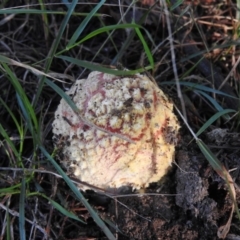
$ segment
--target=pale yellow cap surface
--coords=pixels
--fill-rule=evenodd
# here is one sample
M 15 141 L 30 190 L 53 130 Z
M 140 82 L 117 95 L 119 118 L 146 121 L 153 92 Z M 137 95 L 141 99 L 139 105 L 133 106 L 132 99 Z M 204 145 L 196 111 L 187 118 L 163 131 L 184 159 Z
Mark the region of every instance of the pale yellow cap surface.
M 173 105 L 160 89 L 147 77 L 139 74 L 133 76 L 123 77 L 97 72 L 92 72 L 87 79 L 77 80 L 76 82 L 67 93 L 79 109 L 81 117 L 77 116 L 63 99 L 55 112 L 55 119 L 53 123 L 53 130 L 55 145 L 61 153 L 59 156 L 61 162 L 70 174 L 71 173 L 81 180 L 99 188 L 108 189 L 110 188 L 117 189 L 124 186 L 130 186 L 136 189 L 145 188 L 151 183 L 160 180 L 166 173 L 173 160 L 179 125 L 176 117 L 173 112 Z M 134 143 L 125 140 L 131 139 Z M 99 128 L 105 129 L 104 133 Z M 93 127 L 93 124 L 100 128 Z M 85 190 L 90 187 L 84 187 Z

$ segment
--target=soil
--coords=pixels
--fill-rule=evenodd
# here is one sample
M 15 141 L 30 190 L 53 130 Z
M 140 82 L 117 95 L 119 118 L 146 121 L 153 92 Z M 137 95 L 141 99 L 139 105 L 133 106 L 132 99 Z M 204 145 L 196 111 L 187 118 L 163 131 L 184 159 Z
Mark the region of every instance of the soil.
M 180 141 L 186 143 L 181 145 L 176 154 L 176 161 L 174 165 L 167 176 L 161 181 L 152 185 L 142 193 L 128 194 L 122 195 L 111 200 L 97 194 L 89 192 L 87 196 L 90 202 L 96 206 L 102 205 L 103 207 L 99 212 L 102 218 L 108 223 L 112 232 L 115 232 L 118 240 L 145 240 L 149 239 L 179 240 L 183 239 L 190 240 L 204 239 L 208 240 L 219 239 L 218 236 L 219 227 L 226 224 L 230 215 L 232 205 L 232 201 L 228 191 L 228 187 L 224 182 L 208 163 L 198 149 L 193 148 L 195 144 L 185 145 L 191 140 L 188 136 Z M 228 136 L 236 136 L 236 134 L 230 134 L 225 130 L 217 129 L 225 133 L 221 141 L 220 137 L 212 142 L 211 136 L 207 138 L 209 145 L 214 149 L 220 147 L 224 150 L 219 158 L 230 169 L 235 169 L 232 174 L 236 184 L 240 181 L 239 173 L 237 169 L 239 165 L 240 155 L 238 150 L 234 152 L 230 145 L 232 138 Z M 235 213 L 234 215 L 229 233 L 225 239 L 239 239 L 240 234 L 239 221 Z M 86 227 L 89 239 L 108 239 L 97 230 L 96 226 L 90 227 Z M 72 233 L 75 239 L 80 236 Z M 223 141 L 227 136 L 228 140 Z M 224 149 L 227 145 L 229 149 Z M 91 225 L 90 217 L 88 220 Z M 215 134 L 213 130 L 211 133 Z

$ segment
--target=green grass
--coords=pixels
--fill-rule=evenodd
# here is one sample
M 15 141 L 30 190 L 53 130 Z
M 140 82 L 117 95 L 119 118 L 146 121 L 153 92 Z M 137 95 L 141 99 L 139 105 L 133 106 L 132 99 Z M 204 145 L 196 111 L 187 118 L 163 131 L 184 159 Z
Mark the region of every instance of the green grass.
M 31 104 L 24 90 L 15 75 L 7 64 L 2 62 L 2 73 L 6 76 L 13 86 L 16 92 L 16 96 L 20 111 L 22 121 L 24 122 L 24 132 L 27 132 L 31 134 L 33 143 L 33 155 L 36 155 L 39 149 L 61 175 L 76 196 L 88 210 L 93 218 L 109 239 L 116 239 L 104 223 L 93 208 L 89 205 L 87 201 L 65 173 L 46 150 L 41 139 L 40 124 L 38 120 L 34 109 L 42 93 L 46 77 L 42 74 L 33 103 Z M 12 189 L 20 189 L 19 193 L 20 197 L 19 212 L 19 219 L 20 239 L 26 239 L 25 226 L 25 211 L 26 185 L 26 180 L 24 174 L 24 166 L 22 162 L 22 158 L 21 151 L 18 151 L 7 133 L 0 124 L 0 131 L 5 140 L 12 150 L 20 165 L 23 169 L 23 177 L 21 183 L 1 190 L 7 194 L 12 194 Z M 44 72 L 49 72 L 53 59 L 69 20 L 73 13 L 76 5 L 79 2 L 75 0 L 69 7 L 61 24 L 57 37 L 51 46 L 51 50 L 48 55 L 46 60 Z M 70 41 L 71 45 L 77 39 L 89 21 L 94 15 L 96 11 L 105 1 L 101 1 L 90 14 L 86 16 L 84 23 L 77 30 Z M 66 216 L 82 221 L 76 216 L 65 209 L 61 205 L 48 198 L 53 206 Z M 9 112 L 13 119 L 20 134 L 22 129 L 11 111 L 2 99 L 3 104 Z M 41 1 L 42 13 L 46 14 L 43 3 Z M 44 23 L 47 24 L 47 20 L 46 15 L 43 15 Z M 29 11 L 29 14 L 34 14 L 34 11 Z M 46 29 L 45 27 L 45 37 L 47 36 Z M 23 142 L 23 136 L 20 140 Z
M 72 197 L 82 203 L 96 223 L 108 239 L 117 239 L 109 226 L 115 226 L 109 219 L 103 220 L 95 209 L 90 205 L 88 201 L 58 164 L 54 155 L 54 149 L 47 144 L 52 140 L 48 136 L 51 131 L 51 124 L 53 117 L 53 112 L 57 105 L 52 106 L 55 98 L 59 100 L 60 96 L 66 100 L 75 112 L 79 110 L 62 89 L 69 81 L 60 81 L 57 77 L 53 77 L 52 72 L 62 73 L 68 80 L 66 71 L 70 66 L 69 74 L 73 74 L 74 78 L 79 75 L 79 71 L 92 70 L 118 75 L 126 75 L 140 73 L 155 69 L 159 62 L 163 62 L 163 67 L 159 70 L 164 69 L 165 59 L 161 59 L 161 54 L 155 57 L 153 51 L 158 45 L 160 40 L 142 24 L 148 17 L 150 10 L 145 13 L 139 22 L 134 20 L 128 23 L 122 22 L 118 24 L 107 24 L 103 20 L 103 14 L 97 12 L 107 3 L 103 0 L 92 6 L 88 13 L 81 13 L 77 11 L 78 1 L 74 0 L 67 7 L 63 5 L 61 10 L 49 10 L 48 5 L 39 0 L 39 6 L 28 8 L 24 7 L 3 9 L 8 0 L 4 2 L 0 11 L 1 20 L 13 13 L 23 22 L 25 17 L 30 16 L 32 22 L 36 16 L 41 16 L 42 44 L 49 41 L 50 45 L 46 54 L 40 52 L 37 58 L 33 52 L 26 58 L 21 58 L 10 54 L 0 53 L 0 70 L 3 77 L 9 84 L 5 93 L 0 98 L 0 104 L 1 110 L 11 123 L 14 134 L 4 124 L 4 120 L 0 120 L 1 149 L 8 162 L 8 166 L 0 167 L 1 176 L 5 176 L 11 172 L 11 184 L 5 184 L 6 186 L 0 188 L 0 197 L 5 216 L 4 223 L 6 227 L 4 236 L 8 239 L 12 239 L 13 220 L 16 216 L 19 228 L 19 238 L 23 240 L 28 238 L 29 231 L 26 232 L 26 222 L 29 217 L 26 213 L 26 203 L 34 199 L 41 199 L 49 204 L 67 218 L 86 224 L 84 219 L 71 211 L 70 206 L 63 206 L 62 202 L 56 197 L 56 193 L 52 195 L 48 190 L 41 187 L 39 183 L 41 176 L 36 177 L 37 169 L 41 167 L 42 163 L 58 173 L 71 190 Z M 186 94 L 190 93 L 199 95 L 211 104 L 210 113 L 203 116 L 204 123 L 193 131 L 184 115 L 183 121 L 188 128 L 202 153 L 214 169 L 226 182 L 231 193 L 232 189 L 227 170 L 210 149 L 202 140 L 198 138 L 200 134 L 204 134 L 211 126 L 218 126 L 219 122 L 228 120 L 228 126 L 235 125 L 231 115 L 237 111 L 224 107 L 218 99 L 218 95 L 235 98 L 219 90 L 206 86 L 204 82 L 193 83 L 185 79 L 195 71 L 195 64 L 186 72 L 182 72 L 179 77 L 180 92 Z M 160 86 L 171 87 L 176 96 L 176 83 L 172 72 L 169 72 Z M 116 64 L 119 60 L 129 64 L 129 72 L 107 67 L 112 63 Z M 123 42 L 119 43 L 116 36 L 121 30 L 124 34 L 127 29 L 131 29 L 129 35 Z M 175 63 L 178 68 L 192 59 L 193 55 L 186 58 L 178 58 Z M 18 44 L 28 31 L 19 28 L 23 35 L 17 39 L 17 30 L 15 37 L 12 41 Z M 50 16 L 57 18 L 58 29 L 51 29 Z M 27 82 L 21 73 L 22 69 L 31 75 L 34 80 Z M 220 47 L 225 48 L 234 45 L 235 41 L 229 41 Z M 102 52 L 104 49 L 113 51 L 107 59 Z M 236 211 L 239 219 L 240 219 L 236 198 L 233 197 Z M 9 209 L 17 201 L 18 208 L 14 212 Z M 143 65 L 140 64 L 138 52 L 142 52 Z M 81 17 L 81 21 L 74 25 L 73 18 Z M 178 1 L 175 5 L 169 8 L 173 10 L 183 2 Z M 107 41 L 102 44 L 96 44 L 106 37 Z M 99 25 L 95 27 L 93 23 L 98 18 Z M 81 49 L 85 49 L 85 55 L 81 55 Z M 11 96 L 8 95 L 7 89 L 11 89 Z M 126 9 L 132 10 L 134 3 Z M 31 29 L 29 25 L 25 21 L 25 27 Z M 122 58 L 125 53 L 129 61 Z M 91 52 L 97 46 L 96 54 Z M 45 110 L 51 105 L 51 111 Z M 38 224 L 39 232 L 43 231 Z M 210 51 L 218 47 L 214 47 L 207 50 Z M 169 48 L 168 43 L 163 48 Z M 29 46 L 30 51 L 35 47 Z M 18 171 L 22 173 L 15 176 Z M 134 58 L 135 64 L 131 63 Z M 135 44 L 138 50 L 134 49 Z M 24 45 L 24 50 L 28 45 Z M 181 101 L 185 103 L 181 96 Z

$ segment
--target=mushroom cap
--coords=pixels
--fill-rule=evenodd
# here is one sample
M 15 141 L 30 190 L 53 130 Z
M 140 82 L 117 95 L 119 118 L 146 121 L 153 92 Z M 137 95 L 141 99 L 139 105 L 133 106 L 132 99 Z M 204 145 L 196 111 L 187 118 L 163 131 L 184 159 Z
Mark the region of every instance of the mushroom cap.
M 94 71 L 90 73 L 87 79 L 77 80 L 75 84 L 66 92 L 71 98 L 79 110 L 79 115 L 74 112 L 64 99 L 62 99 L 55 113 L 55 119 L 53 123 L 53 137 L 54 143 L 59 152 L 58 156 L 62 165 L 67 169 L 67 172 L 72 174 L 80 180 L 87 183 L 102 189 L 117 189 L 127 186 L 138 189 L 147 187 L 150 183 L 159 181 L 166 173 L 173 160 L 179 125 L 176 117 L 173 112 L 173 105 L 166 96 L 148 77 L 139 74 L 121 77 L 109 74 Z M 89 189 L 89 185 L 83 187 L 84 190 Z

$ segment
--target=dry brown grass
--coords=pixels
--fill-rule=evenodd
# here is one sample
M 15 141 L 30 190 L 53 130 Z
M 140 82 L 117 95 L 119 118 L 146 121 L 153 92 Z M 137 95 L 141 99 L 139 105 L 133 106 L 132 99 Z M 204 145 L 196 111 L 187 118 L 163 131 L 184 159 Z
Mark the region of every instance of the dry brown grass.
M 239 110 L 239 82 L 240 78 L 239 67 L 239 15 L 236 4 L 230 1 L 209 1 L 185 2 L 167 14 L 161 1 L 143 1 L 132 6 L 129 1 L 121 1 L 121 7 L 118 1 L 111 0 L 106 2 L 98 12 L 101 16 L 92 18 L 82 33 L 82 37 L 104 25 L 131 22 L 132 18 L 138 23 L 148 30 L 149 37 L 144 30 L 142 32 L 154 58 L 155 68 L 149 72 L 160 86 L 163 82 L 174 81 L 178 80 L 198 84 L 222 91 L 236 98 L 224 97 L 214 93 L 205 92 L 211 99 L 207 99 L 202 93 L 186 86 L 178 89 L 175 84 L 162 85 L 163 89 L 168 93 L 179 108 L 184 112 L 189 124 L 195 132 L 213 115 L 220 110 L 215 106 Z M 13 119 L 4 105 L 0 103 L 0 123 L 21 155 L 21 160 L 16 157 L 5 136 L 1 136 L 0 155 L 0 227 L 0 239 L 7 239 L 7 235 L 12 239 L 19 239 L 19 200 L 23 175 L 26 182 L 26 198 L 23 204 L 25 211 L 25 219 L 26 239 L 105 239 L 104 235 L 82 204 L 78 201 L 65 183 L 39 150 L 35 148 L 33 137 L 27 129 L 27 124 L 20 108 L 15 89 L 9 80 L 2 64 L 0 63 L 1 78 L 0 85 L 1 98 L 11 111 L 22 128 L 23 132 L 21 136 Z M 0 14 L 0 54 L 18 62 L 31 66 L 44 73 L 48 67 L 47 60 L 57 37 L 64 15 L 55 13 L 49 14 L 8 14 Z M 120 29 L 115 31 L 110 38 L 108 33 L 101 34 L 66 52 L 70 57 L 100 64 L 104 66 L 119 65 L 132 69 L 143 67 L 149 64 L 140 40 L 131 30 Z M 10 69 L 15 75 L 33 106 L 40 128 L 40 138 L 49 153 L 53 152 L 51 125 L 53 118 L 53 114 L 61 98 L 49 86 L 45 84 L 36 102 L 41 77 L 23 67 L 9 64 Z M 62 81 L 54 82 L 64 90 L 76 79 L 85 77 L 90 71 L 57 58 L 53 58 L 47 73 Z M 63 50 L 84 17 L 74 14 L 70 19 L 59 44 L 57 52 Z M 1 8 L 14 9 L 41 9 L 39 1 L 24 1 L 6 0 L 0 3 Z M 217 128 L 226 128 L 235 133 L 239 130 L 239 118 L 237 113 L 226 122 L 224 118 L 219 118 L 207 131 Z M 95 197 L 94 193 L 88 192 L 86 196 L 100 215 L 107 215 L 108 200 Z M 87 222 L 87 226 L 78 222 L 57 211 L 49 201 L 41 195 L 46 196 Z M 44 2 L 43 7 L 47 10 L 66 12 L 68 7 L 58 1 L 49 0 Z M 75 13 L 89 13 L 97 1 L 78 3 Z M 231 227 L 230 234 L 240 237 L 239 221 L 234 217 L 235 227 Z M 239 165 L 233 175 L 237 185 L 240 181 L 239 174 Z M 233 150 L 236 157 L 240 162 L 239 143 Z M 219 154 L 225 154 L 227 158 L 231 156 L 227 148 L 223 148 Z M 181 134 L 189 136 L 188 130 L 183 127 Z M 117 239 L 128 239 L 128 236 L 119 234 Z M 228 215 L 230 210 L 226 207 L 227 211 L 220 216 Z M 227 221 L 222 216 L 220 224 Z M 205 239 L 198 235 L 197 239 Z M 175 239 L 183 239 L 182 235 Z M 173 51 L 176 56 L 173 60 Z M 169 2 L 168 9 L 172 6 Z M 237 197 L 239 203 L 239 191 Z M 189 237 L 185 239 L 195 239 Z

